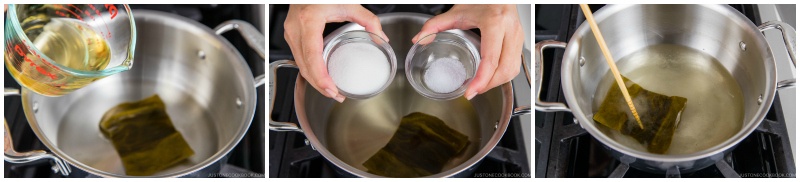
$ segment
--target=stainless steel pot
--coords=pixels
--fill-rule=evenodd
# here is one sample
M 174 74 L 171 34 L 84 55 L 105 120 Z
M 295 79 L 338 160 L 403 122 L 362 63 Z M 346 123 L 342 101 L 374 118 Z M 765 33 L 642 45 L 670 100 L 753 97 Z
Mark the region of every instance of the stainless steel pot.
M 469 101 L 463 98 L 446 101 L 437 101 L 431 100 L 417 93 L 407 80 L 404 74 L 396 74 L 392 83 L 384 92 L 372 98 L 364 100 L 347 99 L 341 104 L 322 95 L 310 86 L 303 77 L 297 77 L 294 93 L 294 104 L 300 127 L 293 123 L 270 121 L 270 130 L 303 132 L 312 146 L 329 161 L 347 173 L 360 177 L 382 177 L 367 172 L 361 164 L 374 154 L 387 143 L 399 125 L 399 121 L 403 116 L 412 112 L 423 112 L 439 117 L 451 127 L 467 135 L 471 143 L 464 155 L 459 156 L 446 165 L 443 171 L 428 177 L 448 177 L 457 176 L 479 162 L 496 146 L 506 129 L 512 116 L 529 113 L 530 106 L 513 109 L 513 90 L 510 82 L 479 95 Z M 398 60 L 404 60 L 407 52 L 413 44 L 410 40 L 431 16 L 413 13 L 389 13 L 378 15 L 384 30 L 397 54 Z M 277 79 L 274 74 L 279 67 L 296 67 L 293 62 L 284 60 L 270 63 L 270 96 L 274 105 L 273 82 Z M 363 30 L 364 28 L 353 22 L 338 29 L 325 38 L 326 40 L 340 33 L 352 30 Z M 477 46 L 478 36 L 470 32 L 456 30 L 455 32 L 468 38 Z M 398 72 L 404 72 L 404 65 L 398 61 Z M 530 56 L 522 56 L 524 60 Z
M 263 75 L 254 79 L 245 61 L 237 50 L 219 34 L 236 28 L 245 36 L 249 45 L 264 57 L 264 37 L 257 29 L 245 22 L 236 20 L 226 22 L 212 30 L 190 19 L 166 13 L 138 9 L 135 13 L 138 34 L 134 65 L 131 70 L 99 80 L 83 88 L 62 97 L 45 97 L 24 88 L 21 93 L 24 112 L 32 129 L 41 141 L 52 153 L 42 151 L 14 152 L 7 125 L 5 129 L 5 160 L 14 163 L 24 163 L 45 158 L 54 161 L 54 170 L 66 176 L 72 172 L 72 166 L 94 175 L 105 177 L 126 177 L 120 158 L 110 142 L 100 134 L 98 124 L 105 111 L 120 103 L 140 100 L 156 93 L 163 99 L 175 127 L 184 137 L 196 153 L 186 161 L 148 177 L 208 177 L 208 173 L 218 172 L 220 163 L 240 140 L 248 129 L 256 109 L 256 87 L 264 84 Z M 5 95 L 16 94 L 15 90 L 6 89 Z
M 795 57 L 795 30 L 787 24 L 779 22 L 768 22 L 756 27 L 744 16 L 732 8 L 724 5 L 609 5 L 593 13 L 612 54 L 620 58 L 650 45 L 663 44 L 677 44 L 701 51 L 717 59 L 736 80 L 744 96 L 744 120 L 741 129 L 731 137 L 718 145 L 691 154 L 669 155 L 661 155 L 639 151 L 623 145 L 603 133 L 592 119 L 593 112 L 592 105 L 597 86 L 609 69 L 605 62 L 588 25 L 582 24 L 574 33 L 568 44 L 554 41 L 543 41 L 536 44 L 536 110 L 545 112 L 568 111 L 574 115 L 577 122 L 595 138 L 606 146 L 609 151 L 624 164 L 646 171 L 670 174 L 695 171 L 713 164 L 718 161 L 739 142 L 745 138 L 761 123 L 772 103 L 776 89 L 794 85 L 794 79 L 777 82 L 775 63 L 771 50 L 761 32 L 771 29 L 778 29 L 782 31 L 788 51 L 793 62 Z M 561 81 L 567 103 L 570 107 L 561 103 L 544 102 L 538 99 L 542 74 L 541 51 L 546 48 L 566 48 L 562 62 Z

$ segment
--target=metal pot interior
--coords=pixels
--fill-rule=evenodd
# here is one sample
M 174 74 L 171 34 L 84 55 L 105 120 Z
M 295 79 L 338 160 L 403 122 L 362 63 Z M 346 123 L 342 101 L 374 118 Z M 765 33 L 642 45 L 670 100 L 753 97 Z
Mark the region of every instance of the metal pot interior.
M 125 173 L 119 156 L 111 143 L 99 131 L 100 117 L 110 108 L 124 102 L 136 101 L 155 94 L 159 95 L 166 104 L 167 111 L 176 129 L 181 133 L 196 154 L 185 161 L 154 175 L 158 177 L 181 176 L 197 171 L 215 162 L 226 155 L 240 140 L 248 128 L 254 113 L 256 96 L 253 77 L 239 53 L 225 40 L 203 25 L 184 18 L 164 13 L 142 10 L 138 10 L 135 15 L 138 34 L 135 61 L 131 70 L 104 78 L 72 93 L 61 97 L 45 97 L 27 90 L 23 90 L 23 104 L 29 122 L 37 136 L 56 154 L 71 164 L 96 175 L 110 177 L 124 177 Z M 197 52 L 203 52 L 205 56 L 201 58 Z
M 379 177 L 366 172 L 363 163 L 389 142 L 399 125 L 402 117 L 413 112 L 421 112 L 433 115 L 445 121 L 448 126 L 468 136 L 471 143 L 465 152 L 446 164 L 442 172 L 431 177 L 444 177 L 453 175 L 468 168 L 482 159 L 497 143 L 508 125 L 513 95 L 510 83 L 495 88 L 470 100 L 460 98 L 448 101 L 437 101 L 429 99 L 416 92 L 405 77 L 402 61 L 398 61 L 398 71 L 391 85 L 382 93 L 374 97 L 363 100 L 346 99 L 343 104 L 325 97 L 308 84 L 302 77 L 298 77 L 295 92 L 295 104 L 302 129 L 316 150 L 337 166 L 354 175 L 365 177 Z M 379 15 L 382 25 L 399 60 L 405 60 L 405 55 L 412 45 L 411 39 L 430 16 L 406 13 L 390 13 Z M 352 25 L 343 27 L 336 31 L 360 28 Z
M 710 148 L 689 154 L 667 155 L 659 155 L 636 150 L 623 145 L 607 136 L 609 132 L 607 128 L 599 126 L 592 118 L 594 113 L 593 102 L 598 92 L 607 92 L 597 88 L 603 84 L 613 84 L 613 82 L 601 80 L 610 72 L 590 28 L 585 23 L 578 28 L 569 43 L 563 60 L 562 79 L 567 101 L 574 115 L 585 129 L 597 139 L 612 149 L 637 158 L 658 161 L 667 161 L 674 162 L 695 160 L 721 152 L 736 144 L 756 128 L 771 105 L 775 89 L 775 64 L 768 46 L 758 29 L 742 15 L 729 7 L 713 5 L 615 5 L 605 7 L 594 14 L 600 29 L 616 61 L 649 46 L 663 44 L 672 44 L 684 46 L 709 55 L 719 61 L 726 71 L 735 79 L 743 96 L 744 118 L 741 122 L 741 129 L 729 138 Z M 585 59 L 584 66 L 579 63 L 581 58 Z M 620 71 L 625 74 L 626 68 L 620 67 Z M 688 147 L 676 146 L 673 139 L 673 147 Z M 719 89 L 721 94 L 727 90 Z M 713 128 L 703 131 L 696 132 L 707 132 Z M 673 88 L 677 89 L 692 89 L 690 88 Z M 747 48 L 742 50 L 742 44 Z

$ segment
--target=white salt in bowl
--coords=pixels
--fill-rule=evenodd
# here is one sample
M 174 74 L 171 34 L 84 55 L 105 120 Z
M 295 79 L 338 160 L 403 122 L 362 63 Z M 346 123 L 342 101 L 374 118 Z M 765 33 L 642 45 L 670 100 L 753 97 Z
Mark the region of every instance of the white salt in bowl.
M 480 60 L 480 56 L 478 50 L 474 44 L 461 35 L 445 31 L 424 36 L 413 45 L 409 51 L 405 61 L 405 73 L 408 80 L 417 92 L 428 98 L 436 100 L 449 100 L 457 98 L 463 95 L 469 82 L 475 77 Z
M 323 52 L 323 58 L 328 69 L 329 74 L 337 86 L 339 93 L 349 98 L 356 99 L 366 99 L 377 95 L 389 86 L 395 75 L 396 71 L 396 58 L 392 49 L 388 43 L 378 35 L 362 30 L 355 30 L 342 33 L 326 42 Z

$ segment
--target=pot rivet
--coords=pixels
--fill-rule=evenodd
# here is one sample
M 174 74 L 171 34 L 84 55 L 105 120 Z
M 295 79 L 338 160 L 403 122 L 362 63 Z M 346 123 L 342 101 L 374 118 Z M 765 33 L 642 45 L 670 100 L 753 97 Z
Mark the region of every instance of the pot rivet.
M 579 64 L 581 67 L 584 66 L 585 62 L 586 62 L 584 57 L 580 57 L 579 60 Z
M 497 130 L 498 129 L 499 121 L 496 121 L 495 126 L 494 124 L 494 129 Z
M 237 108 L 241 108 L 242 100 L 241 102 L 240 97 L 239 99 L 237 96 L 236 101 Z
M 34 101 L 33 105 L 33 109 L 34 113 L 37 113 L 38 111 L 39 105 L 38 107 L 38 102 Z
M 308 139 L 304 139 L 304 141 L 305 145 L 310 146 L 311 146 L 312 150 L 315 150 L 316 152 L 316 148 L 312 145 L 311 145 L 309 140 Z
M 757 102 L 759 106 L 763 101 L 763 94 L 760 94 L 757 101 L 759 102 Z
M 746 50 L 746 44 L 744 42 L 740 42 L 739 45 L 741 50 L 744 51 Z
M 204 60 L 206 57 L 206 53 L 205 55 L 204 51 L 198 51 L 198 57 L 202 60 Z

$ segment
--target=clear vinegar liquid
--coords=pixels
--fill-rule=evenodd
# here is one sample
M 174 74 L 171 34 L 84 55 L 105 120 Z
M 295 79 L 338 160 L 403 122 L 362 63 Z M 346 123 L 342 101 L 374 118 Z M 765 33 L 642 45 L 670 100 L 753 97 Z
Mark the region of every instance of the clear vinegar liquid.
M 680 96 L 688 99 L 673 137 L 671 145 L 665 154 L 688 154 L 697 152 L 710 148 L 723 142 L 731 137 L 740 130 L 744 121 L 743 96 L 740 86 L 727 70 L 714 57 L 691 48 L 678 45 L 661 44 L 650 46 L 622 58 L 617 63 L 620 73 L 647 90 L 670 96 Z M 604 128 L 606 134 L 614 140 L 624 145 L 640 151 L 647 152 L 646 145 L 640 143 L 631 137 L 622 134 L 618 131 Z M 594 96 L 593 109 L 597 111 L 610 87 L 615 85 L 613 77 L 609 71 L 601 81 Z M 641 113 L 648 108 L 636 108 Z
M 6 48 L 6 65 L 9 71 L 18 81 L 21 85 L 33 91 L 43 95 L 54 96 L 63 95 L 91 83 L 100 77 L 77 77 L 68 73 L 52 64 L 39 58 L 45 55 L 57 64 L 74 69 L 84 71 L 95 71 L 104 69 L 109 63 L 111 52 L 107 42 L 85 22 L 75 19 L 51 17 L 44 14 L 37 15 L 28 17 L 21 22 L 24 32 L 32 42 L 14 42 L 11 48 Z M 25 49 L 24 56 L 19 55 L 14 46 L 29 47 L 32 49 Z M 31 53 L 33 46 L 41 51 L 39 56 Z

